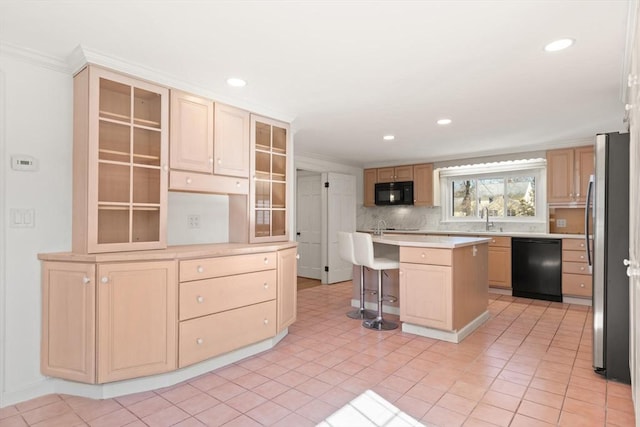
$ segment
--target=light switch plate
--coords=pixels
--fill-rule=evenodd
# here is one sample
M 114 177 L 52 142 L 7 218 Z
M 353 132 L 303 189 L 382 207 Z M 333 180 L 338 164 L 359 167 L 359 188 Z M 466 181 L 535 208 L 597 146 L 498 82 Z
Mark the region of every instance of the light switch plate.
M 29 208 L 24 209 L 22 208 L 10 208 L 10 228 L 35 228 L 35 209 Z

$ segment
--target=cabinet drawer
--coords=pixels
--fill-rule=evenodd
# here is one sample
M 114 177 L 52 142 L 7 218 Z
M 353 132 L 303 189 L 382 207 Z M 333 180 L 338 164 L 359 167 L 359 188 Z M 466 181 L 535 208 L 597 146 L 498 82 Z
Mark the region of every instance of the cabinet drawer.
M 266 302 L 194 319 L 180 322 L 179 349 L 179 366 L 183 367 L 258 342 L 276 335 L 276 301 Z
M 217 277 L 274 269 L 276 268 L 276 252 L 269 252 L 267 253 L 262 253 L 243 255 L 228 256 L 208 258 L 180 261 L 180 282 L 189 281 Z
M 400 247 L 400 262 L 411 263 L 437 265 L 452 266 L 452 250 L 448 249 L 421 248 L 405 247 Z
M 501 247 L 510 248 L 511 246 L 511 237 L 506 237 L 504 236 L 494 237 L 492 235 L 490 243 L 489 241 L 489 247 Z M 488 237 L 486 236 L 480 236 L 483 237 Z
M 563 262 L 562 267 L 562 272 L 565 273 L 573 274 L 590 275 L 588 264 L 585 262 Z
M 562 291 L 563 295 L 572 295 L 588 297 L 592 297 L 592 277 L 587 275 L 567 274 L 562 274 Z
M 584 251 L 585 249 L 585 240 L 583 239 L 563 239 L 562 242 L 562 246 L 563 250 L 569 250 Z M 590 243 L 591 248 L 593 244 L 591 240 Z
M 180 283 L 180 308 L 179 312 L 180 320 L 188 319 L 275 299 L 276 295 L 276 270 L 269 270 L 259 272 Z
M 170 171 L 169 190 L 209 193 L 222 194 L 240 194 L 244 195 L 248 194 L 249 187 L 249 183 L 248 179 L 244 178 L 231 177 L 216 175 L 177 171 Z
M 586 251 L 581 251 L 563 250 L 562 253 L 562 261 L 565 262 L 586 262 L 587 260 L 587 256 Z

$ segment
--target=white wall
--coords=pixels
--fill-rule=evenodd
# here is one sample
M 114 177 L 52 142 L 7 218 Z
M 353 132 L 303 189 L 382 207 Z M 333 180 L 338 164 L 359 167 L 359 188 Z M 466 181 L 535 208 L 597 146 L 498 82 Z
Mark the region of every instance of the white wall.
M 39 167 L 36 172 L 13 171 L 4 165 L 4 215 L 6 219 L 2 224 L 4 237 L 2 256 L 5 268 L 0 284 L 4 296 L 2 310 L 4 329 L 4 342 L 0 349 L 4 362 L 2 369 L 2 391 L 0 405 L 4 405 L 30 397 L 36 388 L 41 386 L 44 379 L 39 373 L 41 300 L 40 283 L 40 266 L 36 255 L 41 252 L 67 251 L 71 248 L 72 160 L 72 78 L 70 74 L 2 55 L 0 66 L 6 82 L 2 95 L 4 108 L 4 144 L 2 148 L 6 163 L 13 154 L 26 154 L 37 158 Z M 30 208 L 35 210 L 35 228 L 12 228 L 8 226 L 10 208 Z
M 314 172 L 333 172 L 354 175 L 356 178 L 356 186 L 357 192 L 356 197 L 358 207 L 363 204 L 363 169 L 358 167 L 352 166 L 330 161 L 317 159 L 299 155 L 294 156 L 294 166 L 296 170 L 304 170 Z

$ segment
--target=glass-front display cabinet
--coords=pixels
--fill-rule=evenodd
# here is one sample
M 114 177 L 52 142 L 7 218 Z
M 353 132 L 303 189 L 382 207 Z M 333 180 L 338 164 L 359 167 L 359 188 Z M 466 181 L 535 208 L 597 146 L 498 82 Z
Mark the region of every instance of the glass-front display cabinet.
M 288 240 L 287 213 L 287 201 L 288 183 L 287 168 L 290 126 L 285 123 L 266 118 L 252 115 L 251 122 L 251 166 L 253 182 L 250 192 L 250 234 L 249 239 L 251 243 Z

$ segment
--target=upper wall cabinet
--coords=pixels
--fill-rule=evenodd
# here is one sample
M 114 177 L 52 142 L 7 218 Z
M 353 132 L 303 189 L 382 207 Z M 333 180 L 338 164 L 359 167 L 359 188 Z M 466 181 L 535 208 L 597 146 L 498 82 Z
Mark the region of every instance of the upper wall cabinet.
M 414 205 L 419 206 L 433 206 L 434 202 L 433 193 L 433 164 L 427 164 L 413 165 L 414 196 Z
M 250 130 L 250 116 L 249 112 L 205 99 L 176 90 L 171 90 L 171 131 L 170 135 L 171 169 L 170 190 L 232 194 L 248 194 Z
M 363 171 L 364 191 L 364 199 L 363 203 L 365 207 L 371 207 L 375 206 L 375 185 L 378 181 L 377 180 L 377 171 L 379 170 L 375 169 L 366 169 Z
M 397 182 L 412 181 L 414 177 L 413 176 L 413 165 L 404 165 L 395 167 L 379 168 L 377 170 L 377 182 L 383 183 L 390 182 Z
M 262 117 L 251 115 L 251 168 L 253 183 L 250 187 L 249 238 L 250 243 L 288 240 L 287 217 L 287 202 L 288 186 L 287 165 L 289 149 L 289 124 Z
M 89 65 L 74 77 L 74 150 L 73 173 L 73 231 L 72 250 L 78 253 L 88 253 L 166 248 L 167 177 L 169 93 L 165 88 Z
M 593 146 L 585 146 L 574 148 L 551 150 L 547 151 L 547 199 L 548 203 L 573 203 L 584 204 L 586 200 L 586 193 L 590 175 L 594 173 L 594 151 Z

